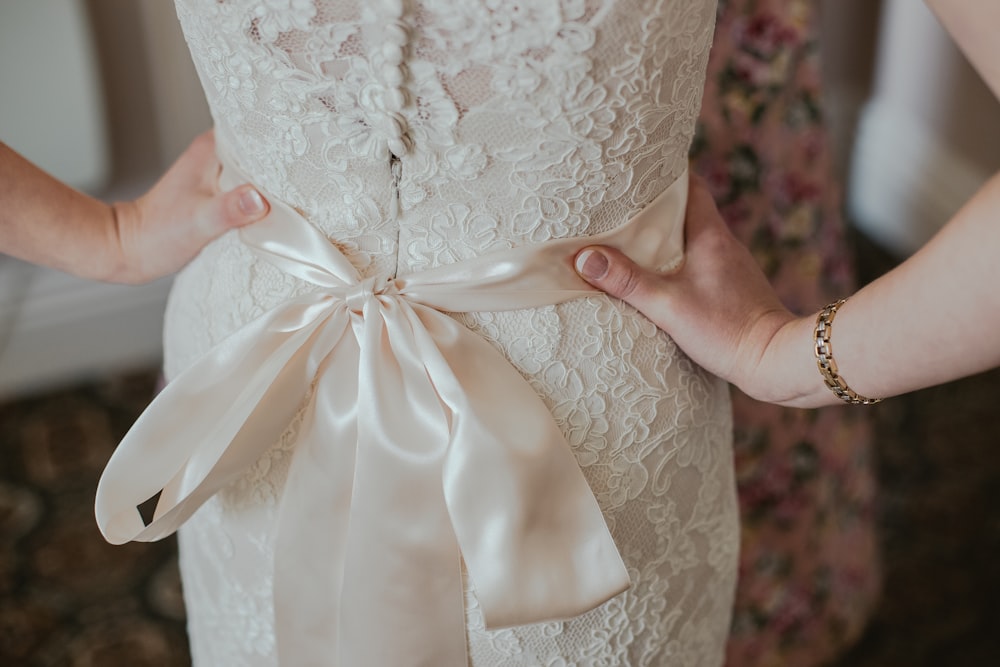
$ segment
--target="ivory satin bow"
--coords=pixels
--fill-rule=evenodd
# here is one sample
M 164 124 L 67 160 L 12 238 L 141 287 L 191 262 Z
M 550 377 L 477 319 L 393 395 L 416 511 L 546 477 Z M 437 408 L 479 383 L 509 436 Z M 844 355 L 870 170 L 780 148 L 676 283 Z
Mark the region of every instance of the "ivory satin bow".
M 330 241 L 292 209 L 271 198 L 272 212 L 265 220 L 239 231 L 243 241 L 260 257 L 317 289 L 280 305 L 231 335 L 171 382 L 140 417 L 110 459 L 98 486 L 95 516 L 108 542 L 155 541 L 171 534 L 208 498 L 241 475 L 278 440 L 308 398 L 277 516 L 274 591 L 276 634 L 281 665 L 446 666 L 468 665 L 461 565 L 463 558 L 489 628 L 574 617 L 628 588 L 628 575 L 591 491 L 548 409 L 518 372 L 490 344 L 444 312 L 493 311 L 540 307 L 595 293 L 572 269 L 572 258 L 582 246 L 599 243 L 619 248 L 647 267 L 662 268 L 681 259 L 687 173 L 639 214 L 613 232 L 506 250 L 390 280 L 364 279 Z M 147 526 L 136 507 L 161 492 L 153 519 Z M 219 183 L 226 189 L 247 180 L 226 166 Z

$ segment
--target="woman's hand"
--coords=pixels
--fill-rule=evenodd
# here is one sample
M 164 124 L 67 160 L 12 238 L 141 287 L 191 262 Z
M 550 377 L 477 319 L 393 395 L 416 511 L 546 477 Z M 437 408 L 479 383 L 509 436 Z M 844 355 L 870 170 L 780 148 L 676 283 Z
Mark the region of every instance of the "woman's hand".
M 132 202 L 118 203 L 113 206 L 114 224 L 110 230 L 109 247 L 113 250 L 112 273 L 107 279 L 117 282 L 140 283 L 176 272 L 196 256 L 202 247 L 226 231 L 260 220 L 268 213 L 269 205 L 251 185 L 244 185 L 224 193 L 218 190 L 219 165 L 215 153 L 214 134 L 210 131 L 198 136 L 159 181 L 144 195 Z
M 729 231 L 721 217 L 707 188 L 700 178 L 692 176 L 685 224 L 686 244 L 685 259 L 680 268 L 668 274 L 656 274 L 639 267 L 618 251 L 603 247 L 588 247 L 578 254 L 576 263 L 579 274 L 592 285 L 631 304 L 671 336 L 694 361 L 713 373 L 735 384 L 751 396 L 772 401 L 791 402 L 797 393 L 780 376 L 781 368 L 764 362 L 772 343 L 797 322 L 797 318 L 782 305 L 749 251 Z
M 220 166 L 215 156 L 213 132 L 206 132 L 197 138 L 151 190 L 135 201 L 108 206 L 54 178 L 0 142 L 0 249 L 2 253 L 89 279 L 127 283 L 143 283 L 177 271 L 195 256 L 204 245 L 226 231 L 262 219 L 270 207 L 249 184 L 225 193 L 219 192 L 217 184 Z

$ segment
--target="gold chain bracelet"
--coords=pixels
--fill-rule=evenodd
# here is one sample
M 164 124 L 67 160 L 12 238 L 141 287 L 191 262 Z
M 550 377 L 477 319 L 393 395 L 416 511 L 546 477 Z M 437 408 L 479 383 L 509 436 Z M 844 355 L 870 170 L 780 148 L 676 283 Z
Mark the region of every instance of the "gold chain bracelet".
M 847 403 L 855 405 L 869 405 L 878 403 L 883 399 L 877 398 L 868 398 L 860 395 L 853 391 L 839 374 L 837 365 L 834 359 L 831 341 L 832 329 L 832 324 L 839 308 L 845 303 L 847 299 L 842 299 L 828 305 L 818 314 L 814 331 L 815 352 L 817 365 L 827 387 L 839 398 Z

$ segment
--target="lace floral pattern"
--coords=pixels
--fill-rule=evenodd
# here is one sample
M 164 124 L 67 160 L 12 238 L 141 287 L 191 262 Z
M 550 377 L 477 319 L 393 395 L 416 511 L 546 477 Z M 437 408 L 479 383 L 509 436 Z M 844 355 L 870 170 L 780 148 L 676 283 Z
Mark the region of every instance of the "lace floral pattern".
M 612 229 L 647 204 L 684 170 L 698 109 L 715 12 L 712 0 L 555 0 L 533 3 L 516 1 L 176 0 L 179 16 L 213 111 L 219 143 L 260 188 L 289 204 L 340 245 L 365 276 L 405 274 L 503 248 Z M 505 313 L 474 313 L 459 318 L 497 347 L 525 377 L 552 410 L 597 497 L 634 582 L 633 589 L 585 615 L 562 622 L 486 631 L 471 582 L 467 588 L 470 656 L 474 665 L 720 665 L 729 624 L 738 544 L 727 387 L 688 362 L 668 338 L 626 305 L 594 296 L 558 306 Z M 211 500 L 181 531 L 181 557 L 195 664 L 262 665 L 274 664 L 271 595 L 274 514 L 295 439 L 295 424 L 244 478 Z M 233 235 L 211 244 L 178 278 L 168 309 L 166 374 L 173 376 L 234 329 L 305 287 L 253 259 Z

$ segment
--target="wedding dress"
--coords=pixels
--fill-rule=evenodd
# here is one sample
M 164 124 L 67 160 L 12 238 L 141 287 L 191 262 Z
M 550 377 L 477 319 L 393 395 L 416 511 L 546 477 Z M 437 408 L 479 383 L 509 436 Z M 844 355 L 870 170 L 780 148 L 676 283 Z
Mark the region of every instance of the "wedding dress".
M 497 251 L 614 231 L 683 175 L 698 109 L 716 8 L 711 0 L 176 0 L 178 15 L 213 112 L 217 141 L 234 169 L 331 240 L 364 279 L 384 280 L 460 263 Z M 469 663 L 473 665 L 720 665 L 728 629 L 738 547 L 727 388 L 680 354 L 671 340 L 631 308 L 601 294 L 553 305 L 500 312 L 453 313 L 453 317 L 498 350 L 544 402 L 566 440 L 599 506 L 632 582 L 628 590 L 578 617 L 487 630 L 472 576 L 464 581 Z M 239 479 L 212 496 L 180 529 L 181 566 L 193 657 L 196 665 L 276 665 L 274 565 L 277 521 L 302 414 Z M 236 233 L 212 243 L 178 276 L 167 308 L 165 373 L 170 380 L 250 321 L 316 288 L 254 254 Z

